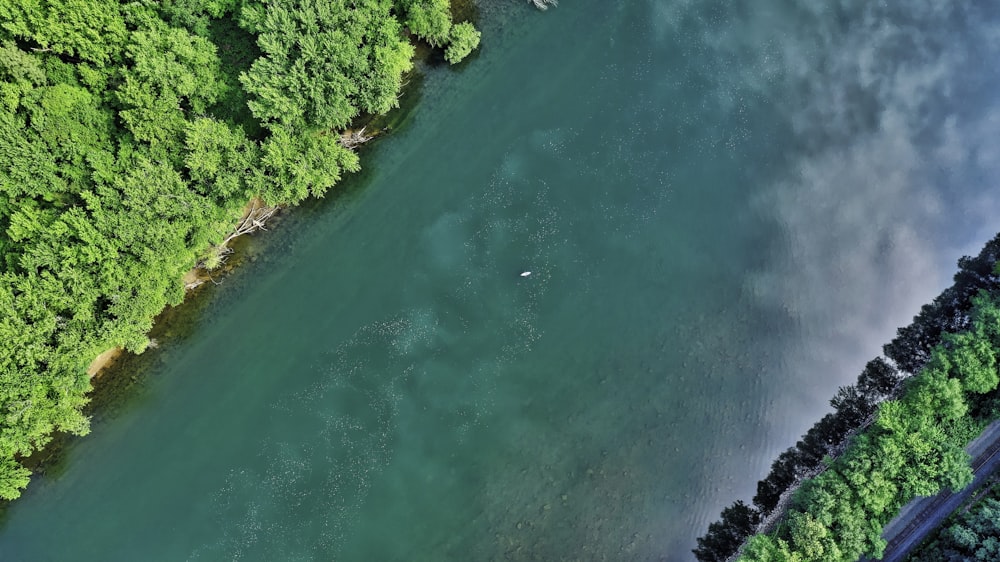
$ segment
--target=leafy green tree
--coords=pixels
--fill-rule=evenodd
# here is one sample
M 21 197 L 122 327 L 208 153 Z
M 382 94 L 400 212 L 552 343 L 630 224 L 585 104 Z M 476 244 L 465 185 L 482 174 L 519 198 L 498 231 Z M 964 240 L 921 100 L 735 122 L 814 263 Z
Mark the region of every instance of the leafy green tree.
M 740 560 L 756 562 L 802 562 L 805 560 L 800 553 L 792 551 L 787 543 L 782 539 L 774 539 L 767 535 L 756 535 L 748 541 Z
M 438 47 L 444 46 L 451 40 L 452 20 L 449 0 L 414 0 L 403 3 L 402 11 L 406 13 L 405 24 L 411 33 L 423 39 L 433 46 Z
M 11 457 L 5 457 L 0 460 L 0 498 L 7 500 L 13 500 L 20 496 L 20 490 L 27 486 L 30 480 L 30 471 L 18 463 Z
M 249 181 L 252 190 L 261 196 L 268 205 L 286 201 L 296 203 L 310 196 L 319 197 L 338 182 L 344 171 L 356 171 L 360 168 L 357 155 L 344 147 L 332 136 L 319 134 L 297 135 L 282 127 L 274 130 L 272 136 L 263 143 L 260 164 Z
M 17 110 L 23 96 L 32 91 L 35 87 L 47 84 L 48 79 L 38 58 L 34 57 L 18 48 L 12 40 L 5 40 L 0 45 L 0 90 L 0 102 L 6 110 L 13 113 Z
M 160 95 L 172 94 L 182 104 L 182 108 L 201 116 L 224 92 L 224 86 L 219 79 L 220 65 L 215 46 L 206 39 L 194 35 L 183 29 L 169 27 L 158 20 L 153 26 L 133 33 L 124 51 L 132 63 L 127 73 Z
M 998 374 L 994 347 L 992 342 L 983 333 L 973 332 L 968 332 L 951 336 L 945 340 L 951 347 L 950 353 L 952 364 L 952 374 L 961 381 L 965 391 L 981 394 L 994 390 L 1000 382 L 1000 374 Z
M 102 66 L 115 62 L 122 46 L 127 39 L 128 33 L 125 18 L 121 10 L 121 4 L 115 0 L 1 0 L 0 5 L 0 27 L 15 37 L 34 42 L 43 50 L 74 57 Z
M 252 98 L 248 105 L 256 117 L 269 126 L 277 125 L 295 130 L 304 129 L 328 130 L 344 127 L 360 113 L 383 113 L 398 105 L 397 96 L 402 84 L 402 74 L 412 67 L 413 48 L 402 39 L 400 25 L 391 13 L 392 3 L 388 0 L 331 1 L 319 3 L 305 0 L 278 0 L 266 3 L 248 2 L 242 11 L 242 25 L 258 35 L 257 42 L 263 54 L 240 79 Z
M 479 46 L 481 35 L 471 24 L 466 22 L 453 25 L 451 32 L 450 43 L 445 52 L 445 58 L 451 64 L 455 64 L 466 58 L 469 54 Z
M 939 348 L 933 352 L 930 362 L 920 376 L 913 378 L 904 398 L 905 405 L 912 410 L 915 416 L 948 420 L 956 420 L 965 415 L 968 410 L 968 406 L 965 400 L 961 382 L 948 376 L 952 367 L 952 357 Z
M 252 195 L 249 185 L 249 181 L 258 165 L 260 157 L 260 149 L 258 145 L 250 141 L 241 128 L 206 116 L 187 122 L 185 132 L 185 141 L 184 164 L 195 189 L 203 195 L 212 195 L 223 201 L 244 199 Z
M 125 49 L 127 58 L 132 64 L 123 74 L 124 81 L 115 93 L 117 103 L 121 108 L 118 115 L 136 140 L 148 144 L 156 158 L 179 163 L 188 120 L 205 114 L 208 107 L 224 93 L 225 87 L 219 79 L 219 60 L 211 43 L 182 29 L 169 28 L 157 19 L 132 35 L 134 41 Z
M 197 35 L 204 37 L 209 35 L 212 21 L 234 12 L 239 7 L 239 0 L 161 0 L 158 6 L 164 20 L 173 27 L 183 28 Z
M 988 293 L 982 292 L 973 299 L 974 306 L 972 312 L 972 324 L 976 332 L 986 338 L 992 343 L 994 348 L 1000 347 L 1000 306 L 995 299 L 991 298 Z

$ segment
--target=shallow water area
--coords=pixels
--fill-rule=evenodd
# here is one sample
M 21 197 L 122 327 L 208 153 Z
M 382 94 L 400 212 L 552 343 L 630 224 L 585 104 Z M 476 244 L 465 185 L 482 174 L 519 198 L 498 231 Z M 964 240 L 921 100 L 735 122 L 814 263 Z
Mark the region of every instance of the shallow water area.
M 694 540 L 725 504 L 750 497 L 772 459 L 827 409 L 826 401 L 949 279 L 956 257 L 976 249 L 996 230 L 997 202 L 990 178 L 998 177 L 996 74 L 981 61 L 996 60 L 999 15 L 990 9 L 910 5 L 905 12 L 861 2 L 792 6 L 770 1 L 733 8 L 727 2 L 567 0 L 543 14 L 515 2 L 481 3 L 483 50 L 459 69 L 428 68 L 412 116 L 363 155 L 364 174 L 346 183 L 345 194 L 288 214 L 256 258 L 223 282 L 186 339 L 169 348 L 169 359 L 151 368 L 139 400 L 68 448 L 65 470 L 36 480 L 0 526 L 0 558 L 17 560 L 690 560 Z

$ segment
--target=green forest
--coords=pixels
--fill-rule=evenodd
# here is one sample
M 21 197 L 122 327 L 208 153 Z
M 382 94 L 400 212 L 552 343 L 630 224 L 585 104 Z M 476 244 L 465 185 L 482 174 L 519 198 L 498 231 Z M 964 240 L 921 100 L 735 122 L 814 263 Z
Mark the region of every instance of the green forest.
M 159 311 L 184 299 L 183 274 L 199 262 L 214 264 L 224 241 L 255 197 L 268 205 L 291 205 L 326 194 L 345 174 L 359 170 L 359 158 L 340 138 L 358 117 L 384 113 L 396 107 L 405 76 L 413 68 L 414 40 L 443 50 L 444 59 L 455 64 L 479 46 L 479 33 L 469 22 L 454 22 L 449 0 L 167 0 L 160 2 L 103 0 L 0 0 L 0 310 L 0 498 L 15 499 L 31 476 L 19 461 L 46 444 L 55 430 L 85 435 L 89 420 L 81 413 L 90 385 L 86 367 L 101 351 L 117 346 L 138 354 L 150 344 L 146 334 Z

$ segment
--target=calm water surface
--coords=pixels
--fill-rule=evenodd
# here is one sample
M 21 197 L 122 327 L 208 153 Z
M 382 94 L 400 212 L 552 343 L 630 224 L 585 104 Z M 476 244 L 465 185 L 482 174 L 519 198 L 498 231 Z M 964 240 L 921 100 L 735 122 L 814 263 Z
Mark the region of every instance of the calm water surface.
M 512 0 L 482 5 L 484 49 L 462 69 L 431 68 L 420 85 L 418 108 L 397 132 L 364 155 L 368 173 L 350 183 L 349 194 L 296 213 L 270 235 L 259 259 L 222 283 L 190 339 L 157 350 L 165 359 L 130 406 L 71 447 L 64 472 L 36 479 L 0 525 L 0 558 L 7 560 L 688 560 L 695 539 L 725 503 L 750 496 L 773 457 L 827 409 L 826 402 L 925 301 L 946 285 L 958 255 L 975 250 L 996 230 L 998 161 L 1000 15 L 987 3 L 908 2 L 903 10 L 860 1 L 738 3 L 696 0 L 570 0 L 544 14 Z

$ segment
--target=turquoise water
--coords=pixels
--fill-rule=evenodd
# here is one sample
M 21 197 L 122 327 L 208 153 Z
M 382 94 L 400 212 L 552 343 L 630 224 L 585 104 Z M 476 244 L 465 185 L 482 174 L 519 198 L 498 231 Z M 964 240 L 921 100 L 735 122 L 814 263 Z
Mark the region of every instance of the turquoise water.
M 948 282 L 956 257 L 974 250 L 996 230 L 997 98 L 998 13 L 917 1 L 898 11 L 864 2 L 761 2 L 733 9 L 726 2 L 565 0 L 559 8 L 540 14 L 515 1 L 481 5 L 485 42 L 480 54 L 460 69 L 430 68 L 419 86 L 419 103 L 407 123 L 364 155 L 367 171 L 344 187 L 346 194 L 292 213 L 267 235 L 257 259 L 217 286 L 190 339 L 160 345 L 161 361 L 130 405 L 69 448 L 64 472 L 36 479 L 0 525 L 0 558 L 7 560 L 683 560 L 720 508 L 737 498 L 748 499 L 773 458 L 823 413 L 836 386 L 849 383 L 894 331 Z

